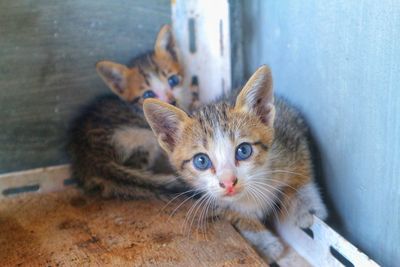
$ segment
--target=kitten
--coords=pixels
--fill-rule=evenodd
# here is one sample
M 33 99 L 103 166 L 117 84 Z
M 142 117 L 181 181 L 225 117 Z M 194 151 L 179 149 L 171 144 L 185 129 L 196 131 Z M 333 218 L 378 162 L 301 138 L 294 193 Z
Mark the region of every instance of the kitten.
M 179 188 L 172 170 L 165 155 L 161 150 L 144 117 L 142 107 L 143 100 L 147 98 L 157 98 L 163 101 L 185 107 L 190 101 L 190 92 L 182 86 L 184 73 L 178 58 L 178 53 L 169 25 L 164 25 L 158 34 L 153 51 L 146 53 L 134 59 L 131 67 L 108 61 L 102 61 L 96 64 L 97 71 L 100 76 L 110 88 L 114 94 L 99 97 L 86 107 L 74 122 L 71 128 L 68 149 L 70 153 L 73 177 L 78 178 L 78 183 L 88 191 L 100 191 L 104 197 L 119 196 L 130 198 L 135 197 L 142 197 L 165 190 Z
M 314 214 L 323 219 L 328 215 L 314 182 L 310 152 L 306 138 L 306 126 L 297 112 L 280 99 L 274 100 L 271 72 L 268 67 L 262 66 L 253 75 L 238 95 L 234 105 L 221 101 L 203 107 L 190 116 L 183 111 L 166 103 L 151 99 L 143 101 L 145 115 L 162 148 L 167 152 L 171 163 L 184 181 L 192 188 L 204 194 L 208 206 L 218 206 L 213 212 L 218 212 L 228 218 L 269 262 L 276 261 L 284 251 L 284 246 L 278 237 L 264 226 L 264 221 L 272 221 L 275 225 L 284 220 L 291 220 L 298 226 L 304 228 L 311 226 Z
M 145 98 L 157 98 L 163 101 L 177 105 L 182 108 L 187 109 L 190 104 L 190 91 L 183 86 L 184 80 L 183 67 L 179 60 L 178 50 L 169 25 L 164 25 L 159 32 L 155 43 L 154 50 L 141 55 L 133 59 L 129 67 L 109 61 L 101 61 L 96 64 L 96 69 L 99 75 L 114 93 L 120 97 L 125 102 L 142 104 Z

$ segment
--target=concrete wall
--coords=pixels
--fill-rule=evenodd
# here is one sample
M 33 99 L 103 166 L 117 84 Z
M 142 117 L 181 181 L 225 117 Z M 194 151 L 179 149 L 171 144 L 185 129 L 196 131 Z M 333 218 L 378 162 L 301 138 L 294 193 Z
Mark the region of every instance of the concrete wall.
M 269 64 L 273 70 L 276 91 L 287 98 L 301 109 L 310 125 L 320 152 L 321 164 L 323 170 L 322 183 L 339 216 L 341 225 L 340 232 L 353 243 L 379 263 L 385 266 L 398 266 L 400 259 L 400 2 L 388 0 L 378 1 L 358 1 L 338 0 L 334 1 L 300 0 L 286 1 L 253 0 L 243 1 L 244 39 L 244 55 L 246 75 L 250 75 L 260 64 Z

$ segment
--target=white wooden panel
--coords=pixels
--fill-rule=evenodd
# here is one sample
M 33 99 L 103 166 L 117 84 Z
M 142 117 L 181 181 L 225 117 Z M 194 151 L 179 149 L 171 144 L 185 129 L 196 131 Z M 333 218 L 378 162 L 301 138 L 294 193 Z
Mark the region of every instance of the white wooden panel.
M 39 168 L 31 170 L 8 173 L 0 175 L 0 200 L 5 198 L 9 196 L 14 196 L 20 193 L 15 193 L 7 194 L 6 191 L 13 190 L 24 187 L 30 187 L 34 189 L 28 191 L 43 193 L 58 191 L 65 189 L 64 181 L 70 178 L 70 174 L 69 165 L 60 165 L 51 167 Z
M 172 21 L 175 37 L 180 48 L 188 79 L 185 85 L 189 85 L 193 76 L 197 76 L 200 89 L 200 102 L 206 103 L 211 101 L 231 88 L 231 59 L 229 25 L 229 5 L 227 0 L 204 0 L 200 1 L 192 0 L 177 0 L 172 2 Z M 194 40 L 195 51 L 190 49 L 191 35 L 194 36 Z M 189 31 L 192 28 L 194 32 Z M 192 24 L 193 28 L 188 25 Z
M 301 229 L 294 226 L 293 222 L 287 222 L 281 225 L 279 232 L 285 241 L 295 250 L 310 263 L 314 266 L 318 267 L 322 266 L 333 267 L 345 266 L 331 254 L 331 247 L 337 251 L 356 267 L 373 267 L 380 266 L 337 233 L 320 219 L 314 216 L 314 223 L 310 228 L 313 233 L 313 237 L 311 237 Z

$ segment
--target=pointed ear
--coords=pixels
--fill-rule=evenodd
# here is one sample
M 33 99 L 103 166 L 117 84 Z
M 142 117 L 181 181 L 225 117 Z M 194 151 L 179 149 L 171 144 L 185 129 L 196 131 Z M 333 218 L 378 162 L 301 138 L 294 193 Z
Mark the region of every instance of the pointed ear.
M 126 94 L 128 82 L 127 83 L 128 78 L 129 70 L 126 66 L 116 63 L 109 61 L 101 61 L 96 64 L 96 69 L 99 75 L 112 91 L 118 95 L 123 98 Z
M 251 77 L 241 91 L 236 100 L 235 109 L 239 111 L 254 113 L 255 115 L 259 116 L 264 123 L 270 127 L 274 127 L 273 126 L 275 115 L 274 98 L 272 84 L 272 75 L 270 69 L 266 65 L 262 65 L 264 66 L 259 67 L 256 71 Z
M 150 126 L 157 138 L 160 145 L 166 152 L 170 153 L 174 150 L 177 143 L 182 133 L 183 127 L 184 122 L 190 119 L 188 115 L 183 111 L 175 107 L 160 100 L 156 99 L 146 99 L 143 104 L 143 108 L 145 116 Z
M 155 51 L 155 55 L 159 57 L 164 57 L 166 56 L 173 60 L 178 61 L 177 54 L 177 50 L 175 40 L 173 36 L 171 26 L 169 25 L 164 25 L 160 30 L 157 36 L 154 49 Z

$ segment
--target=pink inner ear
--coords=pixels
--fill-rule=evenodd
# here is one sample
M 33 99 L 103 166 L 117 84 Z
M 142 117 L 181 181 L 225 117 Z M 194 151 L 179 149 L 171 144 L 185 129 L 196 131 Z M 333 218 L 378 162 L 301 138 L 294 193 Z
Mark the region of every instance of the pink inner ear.
M 266 105 L 268 106 L 260 107 L 258 108 L 257 115 L 261 118 L 262 122 L 267 124 L 268 123 L 270 119 L 270 115 L 272 107 L 270 105 Z
M 161 139 L 162 139 L 164 143 L 168 144 L 170 146 L 171 150 L 173 149 L 175 142 L 174 138 L 173 137 L 170 133 L 163 133 Z
M 157 130 L 155 130 L 159 132 L 160 139 L 168 146 L 171 151 L 173 151 L 174 148 L 176 143 L 176 134 L 178 130 L 176 124 L 170 125 L 164 121 L 158 121 L 159 125 Z
M 120 81 L 112 81 L 112 84 L 115 89 L 118 93 L 122 94 L 124 90 L 123 89 L 121 85 L 121 79 L 117 79 Z

